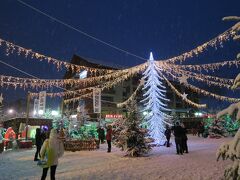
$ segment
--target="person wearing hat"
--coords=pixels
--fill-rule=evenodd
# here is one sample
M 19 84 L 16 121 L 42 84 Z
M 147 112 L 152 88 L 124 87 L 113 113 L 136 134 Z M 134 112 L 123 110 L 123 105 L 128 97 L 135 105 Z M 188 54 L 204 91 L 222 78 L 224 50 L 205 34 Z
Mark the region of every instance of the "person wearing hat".
M 55 180 L 55 176 L 56 170 L 58 164 L 58 160 L 64 153 L 64 148 L 62 140 L 58 138 L 57 130 L 56 129 L 52 129 L 50 133 L 49 139 L 46 139 L 44 142 L 42 147 L 40 151 L 41 158 L 44 158 L 47 154 L 47 162 L 43 169 L 41 180 L 45 180 L 47 175 L 47 174 L 49 167 L 51 171 L 51 180 Z
M 181 125 L 181 126 L 183 129 L 182 144 L 182 146 L 183 152 L 188 153 L 188 148 L 187 141 L 188 139 L 187 134 L 187 130 L 183 122 Z
M 171 134 L 171 130 L 169 126 L 167 125 L 166 124 L 166 129 L 164 134 L 165 134 L 167 140 L 166 143 L 166 147 L 170 147 L 170 142 Z

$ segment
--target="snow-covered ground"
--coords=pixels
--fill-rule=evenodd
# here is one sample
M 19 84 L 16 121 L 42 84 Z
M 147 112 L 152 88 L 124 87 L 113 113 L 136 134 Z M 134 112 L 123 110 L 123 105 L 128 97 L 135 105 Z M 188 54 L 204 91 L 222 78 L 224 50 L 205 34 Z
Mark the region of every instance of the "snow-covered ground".
M 95 151 L 67 152 L 64 155 L 60 160 L 56 175 L 56 179 L 92 179 L 90 180 L 99 179 L 105 180 L 138 179 L 148 180 L 152 179 L 173 180 L 218 180 L 222 178 L 225 168 L 229 162 L 222 161 L 216 162 L 215 154 L 217 149 L 222 142 L 229 141 L 231 138 L 211 139 L 207 139 L 191 136 L 190 136 L 188 141 L 189 147 L 189 154 L 180 155 L 176 155 L 174 142 L 170 148 L 162 147 L 156 147 L 145 157 L 133 158 L 123 157 L 123 152 L 113 146 L 112 154 L 106 152 L 107 147 L 106 144 L 102 145 L 99 150 Z M 37 166 L 33 159 L 35 149 L 30 150 L 26 150 L 10 151 L 0 154 L 0 179 L 3 180 L 27 180 L 40 179 L 41 175 L 41 168 Z

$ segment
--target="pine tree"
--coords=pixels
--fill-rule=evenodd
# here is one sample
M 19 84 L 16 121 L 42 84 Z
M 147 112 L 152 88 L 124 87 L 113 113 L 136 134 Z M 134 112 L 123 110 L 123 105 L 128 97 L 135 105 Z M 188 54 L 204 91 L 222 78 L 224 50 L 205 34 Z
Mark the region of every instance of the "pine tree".
M 150 58 L 148 62 L 148 66 L 144 73 L 143 72 L 144 86 L 143 91 L 145 91 L 144 95 L 144 99 L 140 102 L 144 102 L 144 109 L 143 111 L 147 112 L 147 115 L 145 116 L 145 120 L 147 124 L 150 131 L 150 136 L 154 139 L 157 144 L 163 144 L 165 141 L 165 134 L 164 136 L 165 128 L 166 124 L 170 125 L 170 116 L 165 113 L 170 110 L 166 108 L 167 106 L 166 101 L 170 101 L 169 100 L 165 98 L 166 88 L 161 81 L 164 79 L 161 76 L 161 69 L 157 67 L 153 58 L 153 56 L 151 52 L 150 57 Z
M 210 127 L 209 125 L 209 133 L 210 137 L 214 137 L 216 138 L 224 136 L 225 137 L 227 136 L 227 132 L 225 128 L 225 124 L 226 124 L 224 120 L 220 119 L 214 119 L 212 123 Z
M 64 129 L 68 129 L 69 125 L 69 119 L 65 116 L 61 117 L 53 117 L 53 128 L 55 129 L 59 129 L 63 128 Z
M 117 147 L 121 148 L 126 152 L 126 156 L 131 156 L 135 157 L 140 156 L 149 152 L 151 148 L 149 142 L 151 141 L 147 138 L 148 132 L 147 134 L 147 129 L 144 129 L 140 127 L 141 121 L 137 113 L 137 109 L 136 104 L 137 103 L 133 102 L 128 106 L 129 115 L 128 118 L 122 120 L 122 122 L 115 123 L 114 126 L 116 126 L 114 133 L 115 143 Z
M 224 125 L 224 129 L 225 128 L 229 135 L 234 136 L 236 132 L 239 128 L 240 126 L 240 122 L 232 119 L 230 115 L 225 115 L 221 118 L 225 121 Z

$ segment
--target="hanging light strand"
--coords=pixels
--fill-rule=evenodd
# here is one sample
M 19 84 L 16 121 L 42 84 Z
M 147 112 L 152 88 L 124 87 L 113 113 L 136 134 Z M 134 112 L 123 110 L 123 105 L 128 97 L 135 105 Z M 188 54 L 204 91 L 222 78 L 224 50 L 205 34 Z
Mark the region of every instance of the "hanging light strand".
M 187 84 L 186 87 L 188 87 L 194 91 L 194 92 L 205 95 L 206 96 L 210 96 L 214 98 L 219 100 L 231 102 L 231 103 L 235 102 L 239 102 L 240 100 L 239 98 L 234 98 L 223 96 L 218 95 L 205 90 L 199 88 L 190 84 Z
M 192 89 L 192 91 L 198 93 L 198 94 L 202 94 L 206 96 L 210 96 L 216 99 L 224 101 L 233 102 L 239 102 L 240 100 L 239 98 L 234 98 L 223 96 L 218 95 L 202 89 L 192 85 L 188 83 L 189 84 L 182 84 L 185 86 L 190 89 Z M 172 76 L 172 78 L 177 79 L 179 78 L 177 77 L 173 74 L 169 72 L 168 74 Z
M 166 81 L 169 86 L 176 94 L 177 95 L 181 98 L 182 98 L 182 100 L 191 105 L 198 108 L 205 108 L 206 106 L 206 104 L 198 104 L 192 101 L 187 98 L 183 98 L 182 94 L 172 85 L 173 84 L 169 82 L 171 81 L 167 81 L 169 80 L 163 75 L 164 80 Z
M 200 79 L 202 79 L 200 80 L 204 82 L 208 83 L 206 82 L 212 83 L 209 81 L 215 82 L 222 86 L 227 86 L 231 84 L 233 84 L 233 79 L 222 78 L 214 76 L 207 75 L 200 73 L 201 74 L 197 73 L 196 73 L 189 71 L 183 70 L 178 66 L 172 65 L 168 65 L 165 64 L 164 68 L 165 67 L 164 71 L 166 72 L 167 71 L 173 71 L 175 75 L 176 73 L 178 77 L 179 76 L 182 76 L 182 73 L 187 74 L 188 77 L 191 78 L 195 78 L 193 77 Z M 217 81 L 219 82 L 216 82 Z
M 230 67 L 235 66 L 238 68 L 239 64 L 240 66 L 240 61 L 238 60 L 234 60 L 230 61 L 220 61 L 217 63 L 213 63 L 197 65 L 174 65 L 182 69 L 185 69 L 197 71 L 203 71 L 203 70 L 207 72 L 210 71 L 218 70 L 223 67 L 226 66 Z
M 66 87 L 66 85 L 70 85 L 70 87 L 75 87 L 78 85 L 82 87 L 85 87 L 91 85 L 103 83 L 107 81 L 111 81 L 117 78 L 125 78 L 126 76 L 131 77 L 141 72 L 146 67 L 145 63 L 140 65 L 129 68 L 123 70 L 119 70 L 115 72 L 100 76 L 94 77 L 90 77 L 82 79 L 43 79 L 27 78 L 23 78 L 10 76 L 0 75 L 0 86 L 11 86 L 18 87 L 26 89 L 26 88 L 30 88 L 34 89 L 41 88 L 41 89 L 48 88 L 55 86 L 62 87 Z
M 141 89 L 143 85 L 143 81 L 141 81 L 136 89 L 129 98 L 125 101 L 121 103 L 119 103 L 118 102 L 117 107 L 121 107 L 125 106 L 131 102 L 135 99 L 138 91 L 141 90 Z
M 26 58 L 29 57 L 32 59 L 36 59 L 40 61 L 46 61 L 55 65 L 59 71 L 64 65 L 67 69 L 71 69 L 74 72 L 79 72 L 82 70 L 87 70 L 92 73 L 101 72 L 105 72 L 110 73 L 116 71 L 111 69 L 97 68 L 93 68 L 85 66 L 77 65 L 64 61 L 59 60 L 55 58 L 53 58 L 49 56 L 44 55 L 40 53 L 35 52 L 31 49 L 28 49 L 15 44 L 0 38 L 0 46 L 5 47 L 6 47 L 6 55 L 12 54 L 15 52 L 19 55 L 24 55 Z
M 181 63 L 185 61 L 186 59 L 191 58 L 195 56 L 197 56 L 205 51 L 209 47 L 213 47 L 217 48 L 219 46 L 221 47 L 223 44 L 223 42 L 227 41 L 231 38 L 235 37 L 236 33 L 239 31 L 240 23 L 237 23 L 226 31 L 216 37 L 205 43 L 201 45 L 190 51 L 184 53 L 178 56 L 168 59 L 164 60 L 165 62 L 170 63 L 174 63 L 179 62 Z
M 195 80 L 200 81 L 205 83 L 209 86 L 213 86 L 212 85 L 220 87 L 224 87 L 230 89 L 231 89 L 232 84 L 231 86 L 231 84 L 222 83 L 214 81 L 209 80 L 206 78 L 205 80 L 205 76 L 200 74 L 201 75 L 187 71 L 184 71 L 180 70 L 181 73 L 193 80 Z
M 211 77 L 201 74 L 199 74 L 188 71 L 182 70 L 180 68 L 176 68 L 177 72 L 180 72 L 182 77 L 182 75 L 184 75 L 190 79 L 200 81 L 205 83 L 210 86 L 212 85 L 220 87 L 224 87 L 230 89 L 231 89 L 232 84 L 233 80 L 234 79 L 224 79 L 217 77 L 213 76 L 209 76 Z M 221 80 L 223 82 L 217 82 L 217 80 Z M 178 78 L 180 78 L 179 76 Z
M 113 81 L 106 82 L 105 84 L 96 86 L 96 88 L 101 88 L 101 91 L 103 91 L 107 89 L 109 89 L 126 80 L 129 79 L 130 76 L 126 75 L 125 74 L 124 76 L 117 78 Z M 79 100 L 83 98 L 82 94 L 81 96 L 80 96 L 73 98 L 72 98 L 65 100 L 64 101 L 65 104 L 78 101 Z M 92 95 L 92 91 L 91 93 L 87 93 L 89 94 L 85 96 L 90 96 Z

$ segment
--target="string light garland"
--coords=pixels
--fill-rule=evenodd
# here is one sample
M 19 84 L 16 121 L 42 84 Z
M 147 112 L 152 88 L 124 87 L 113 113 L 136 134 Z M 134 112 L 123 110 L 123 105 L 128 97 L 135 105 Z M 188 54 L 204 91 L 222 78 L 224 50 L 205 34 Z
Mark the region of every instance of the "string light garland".
M 34 52 L 32 49 L 28 49 L 15 44 L 0 38 L 0 46 L 5 47 L 6 47 L 6 53 L 7 57 L 11 52 L 12 55 L 15 51 L 19 55 L 23 54 L 26 58 L 29 57 L 32 59 L 34 58 L 40 61 L 46 61 L 55 65 L 59 71 L 62 67 L 63 66 L 67 68 L 68 69 L 70 69 L 74 72 L 79 72 L 82 70 L 86 70 L 92 73 L 101 72 L 105 72 L 110 73 L 116 71 L 114 70 L 104 69 L 87 67 L 87 66 L 76 65 L 68 62 L 59 60 L 55 58 L 41 54 L 42 53 Z
M 170 82 L 171 81 L 167 81 L 169 80 L 163 75 L 164 80 L 166 81 L 169 86 L 176 94 L 177 95 L 182 98 L 182 100 L 191 105 L 198 108 L 205 108 L 206 106 L 206 104 L 198 104 L 188 99 L 187 97 L 183 98 L 183 94 L 180 93 Z
M 77 101 L 83 98 L 92 96 L 92 90 L 95 88 L 101 88 L 102 91 L 111 88 L 116 85 L 135 75 L 144 71 L 147 67 L 147 63 L 145 63 L 129 68 L 121 70 L 112 70 L 93 68 L 73 64 L 66 62 L 47 56 L 41 54 L 14 44 L 10 42 L 0 39 L 0 46 L 6 46 L 6 55 L 16 52 L 20 55 L 23 54 L 27 57 L 35 58 L 41 61 L 45 60 L 56 65 L 59 70 L 63 66 L 69 69 L 75 70 L 79 72 L 80 70 L 84 69 L 93 73 L 102 72 L 105 74 L 97 77 L 90 77 L 83 79 L 39 79 L 23 78 L 0 75 L 0 86 L 12 86 L 15 88 L 19 87 L 24 89 L 29 87 L 34 88 L 47 88 L 56 86 L 59 87 L 75 87 L 81 86 L 81 89 L 71 90 L 73 91 L 66 90 L 66 92 L 51 93 L 47 93 L 48 96 L 53 97 L 59 96 L 60 97 L 70 97 L 72 98 L 64 100 L 64 103 L 68 103 Z M 221 87 L 225 87 L 229 88 L 233 82 L 233 79 L 228 79 L 192 72 L 189 70 L 200 71 L 204 70 L 208 72 L 209 70 L 213 71 L 227 65 L 230 67 L 233 65 L 238 66 L 240 62 L 236 60 L 230 61 L 225 61 L 216 63 L 197 65 L 176 65 L 175 62 L 182 62 L 205 51 L 209 46 L 214 47 L 222 46 L 222 43 L 232 38 L 237 38 L 236 32 L 240 31 L 240 23 L 238 23 L 229 29 L 215 38 L 194 49 L 179 56 L 161 61 L 155 61 L 158 67 L 164 72 L 163 77 L 172 90 L 187 103 L 193 106 L 200 108 L 206 107 L 206 104 L 198 104 L 193 102 L 187 98 L 187 94 L 181 94 L 168 80 L 164 75 L 165 74 L 178 81 L 180 77 L 185 76 L 191 79 L 203 82 L 209 85 L 213 85 Z M 218 95 L 199 88 L 186 82 L 184 85 L 195 92 L 216 98 L 217 99 L 232 102 L 238 102 L 240 99 L 227 97 Z M 128 100 L 127 100 L 117 105 L 122 106 L 134 99 L 142 84 L 140 83 L 137 88 Z M 31 96 L 34 97 L 38 95 L 38 93 L 32 93 Z M 87 87 L 85 86 L 94 85 L 95 86 Z
M 67 97 L 76 95 L 80 95 L 87 94 L 87 92 L 92 91 L 94 87 L 88 87 L 90 88 L 86 88 L 74 90 L 69 90 L 65 92 L 50 93 L 46 93 L 46 97 L 47 96 L 51 98 L 58 97 Z M 31 93 L 32 97 L 38 97 L 39 95 L 39 93 Z
M 165 74 L 166 74 L 172 78 L 176 81 L 181 81 L 180 79 L 183 75 L 193 80 L 195 80 L 200 81 L 205 83 L 209 86 L 213 85 L 216 86 L 221 87 L 225 87 L 229 89 L 231 88 L 232 80 L 233 79 L 222 79 L 218 77 L 210 76 L 206 76 L 202 74 L 198 74 L 191 72 L 182 70 L 179 68 L 167 67 L 166 65 L 165 69 L 163 69 Z M 217 80 L 220 80 L 225 82 L 217 82 Z M 214 81 L 212 81 L 212 78 L 214 78 Z
M 199 88 L 188 83 L 189 84 L 185 84 L 183 85 L 189 88 L 193 91 L 199 94 L 202 94 L 206 96 L 210 96 L 216 99 L 230 102 L 239 102 L 240 100 L 239 98 L 234 98 L 223 96 L 218 95 L 205 90 Z M 168 74 L 170 74 L 174 79 L 178 79 L 178 77 L 177 77 L 171 73 L 169 71 Z M 175 90 L 178 90 L 172 85 L 169 86 L 177 93 Z M 169 82 L 170 83 L 165 76 L 164 76 L 167 83 Z M 178 91 L 178 95 L 182 97 L 181 93 L 179 92 Z M 174 72 L 176 72 L 175 70 Z
M 212 81 L 212 83 L 216 83 L 220 82 L 219 83 L 220 87 L 225 86 L 227 86 L 233 83 L 234 80 L 232 79 L 222 78 L 214 76 L 207 75 L 200 73 L 201 74 L 197 73 L 196 73 L 189 71 L 183 70 L 178 66 L 164 66 L 166 67 L 165 72 L 168 70 L 170 71 L 170 68 L 172 72 L 178 76 L 182 75 L 183 74 L 184 74 L 192 78 L 196 78 L 200 79 L 204 82 L 208 82 Z M 218 82 L 216 82 L 217 80 Z
M 72 102 L 73 102 L 73 103 L 78 101 L 84 98 L 91 97 L 93 94 L 93 92 L 88 92 L 90 93 L 84 94 L 83 95 L 73 98 L 64 100 L 64 104 L 68 104 Z
M 83 94 L 87 92 L 91 91 L 95 88 L 101 88 L 102 86 L 102 90 L 107 89 L 108 89 L 121 82 L 129 78 L 126 74 L 125 76 L 117 78 L 117 79 L 110 81 L 106 82 L 102 84 L 90 87 L 84 88 L 73 90 L 69 90 L 65 92 L 50 93 L 46 93 L 46 96 L 53 97 L 61 97 L 65 96 L 65 97 L 73 95 L 80 95 L 82 98 L 82 94 Z M 32 96 L 37 97 L 38 95 L 38 93 L 32 93 L 31 92 Z M 80 92 L 81 94 L 79 94 Z
M 216 99 L 224 101 L 233 102 L 239 102 L 240 100 L 239 98 L 234 98 L 223 96 L 218 95 L 205 90 L 199 88 L 195 86 L 189 84 L 187 85 L 186 86 L 191 89 L 195 92 L 199 94 L 202 94 L 206 96 L 210 96 Z
M 170 63 L 174 63 L 179 62 L 181 63 L 187 59 L 192 57 L 197 56 L 206 50 L 207 50 L 208 46 L 217 48 L 217 46 L 222 46 L 223 42 L 224 42 L 230 39 L 231 38 L 233 38 L 240 29 L 240 23 L 237 23 L 229 29 L 216 37 L 205 43 L 199 46 L 194 49 L 184 53 L 178 56 L 168 59 L 164 60 L 165 62 Z
M 145 63 L 137 66 L 136 66 L 122 70 L 118 70 L 115 72 L 100 76 L 94 77 L 90 77 L 82 79 L 43 79 L 27 78 L 23 78 L 10 76 L 0 75 L 0 86 L 12 86 L 15 88 L 19 87 L 24 89 L 29 88 L 35 89 L 39 88 L 43 89 L 45 88 L 49 88 L 55 86 L 61 87 L 65 87 L 70 84 L 70 87 L 77 86 L 85 87 L 90 85 L 102 83 L 113 80 L 117 78 L 121 78 L 126 79 L 126 76 L 131 77 L 144 70 L 145 66 Z
M 130 78 L 129 77 L 128 75 L 124 75 L 124 76 L 117 78 L 113 81 L 106 82 L 105 84 L 101 85 L 95 86 L 95 88 L 100 88 L 102 92 L 103 91 L 106 89 L 109 89 L 118 84 Z M 90 93 L 76 97 L 65 100 L 64 101 L 65 104 L 72 103 L 70 102 L 75 102 L 83 98 L 83 97 L 87 97 L 92 95 L 92 92 Z
M 217 63 L 202 64 L 198 65 L 173 65 L 182 69 L 185 69 L 197 71 L 203 71 L 203 70 L 207 72 L 210 71 L 212 71 L 220 69 L 222 67 L 226 66 L 230 67 L 235 66 L 238 68 L 239 64 L 240 66 L 240 61 L 238 60 L 233 60 L 229 61 L 220 61 Z M 159 61 L 158 64 L 160 63 Z
M 128 104 L 133 101 L 136 97 L 137 93 L 142 87 L 144 83 L 144 81 L 141 81 L 134 92 L 132 94 L 126 101 L 122 102 L 117 104 L 117 107 L 121 107 L 120 108 L 127 105 Z
M 190 79 L 199 81 L 204 82 L 208 85 L 210 86 L 212 85 L 220 87 L 224 87 L 230 89 L 231 89 L 232 80 L 230 79 L 223 79 L 226 80 L 231 81 L 231 84 L 222 83 L 214 81 L 209 80 L 208 81 L 209 77 L 202 74 L 199 74 L 188 71 L 184 71 L 179 69 L 177 70 L 186 76 Z M 211 78 L 219 79 L 217 78 L 219 77 L 215 77 L 211 76 Z

